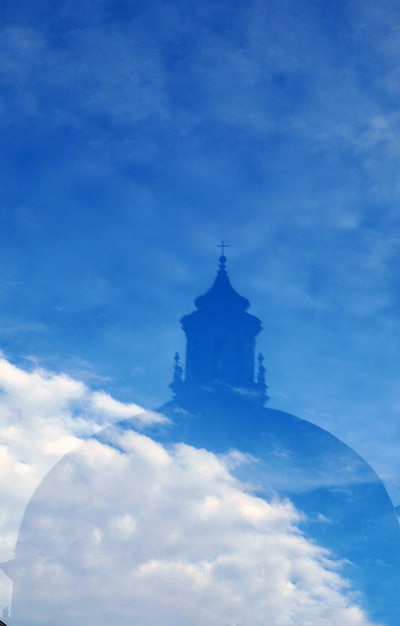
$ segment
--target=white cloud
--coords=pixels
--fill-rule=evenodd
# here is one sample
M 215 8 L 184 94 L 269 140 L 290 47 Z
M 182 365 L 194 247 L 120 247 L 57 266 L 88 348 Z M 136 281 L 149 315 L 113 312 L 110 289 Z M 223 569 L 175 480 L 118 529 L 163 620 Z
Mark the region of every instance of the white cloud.
M 2 479 L 0 483 L 0 492 L 3 513 L 0 520 L 0 559 L 6 560 L 12 557 L 19 524 L 25 507 L 34 490 L 52 466 L 83 438 L 90 436 L 101 427 L 126 417 L 136 417 L 138 426 L 163 419 L 160 415 L 144 412 L 138 405 L 121 403 L 102 391 L 93 392 L 82 382 L 63 374 L 58 374 L 36 367 L 29 372 L 9 362 L 5 357 L 0 357 L 0 464 Z
M 231 464 L 251 462 L 246 456 L 222 457 L 181 444 L 168 449 L 135 431 L 112 428 L 102 436 L 102 441 L 90 440 L 78 451 L 67 458 L 47 477 L 30 505 L 17 552 L 15 576 L 19 599 L 15 607 L 15 618 L 24 624 L 23 613 L 27 612 L 31 625 L 45 620 L 60 624 L 92 624 L 109 620 L 124 625 L 138 622 L 143 626 L 251 625 L 279 624 L 368 626 L 368 622 L 340 575 L 340 564 L 332 561 L 326 551 L 307 540 L 297 529 L 299 515 L 289 502 L 277 499 L 267 502 L 248 491 L 229 472 Z
M 290 502 L 277 499 L 268 502 L 254 495 L 230 474 L 239 466 L 256 462 L 251 456 L 233 452 L 224 458 L 181 444 L 168 449 L 136 431 L 112 427 L 94 438 L 78 444 L 105 424 L 131 416 L 138 427 L 164 418 L 151 412 L 143 416 L 136 405 L 122 403 L 102 392 L 93 392 L 80 381 L 36 367 L 28 372 L 4 358 L 0 358 L 0 459 L 3 512 L 0 518 L 2 562 L 12 558 L 18 527 L 26 504 L 40 483 L 28 509 L 37 511 L 24 523 L 16 558 L 25 564 L 14 582 L 24 595 L 24 605 L 39 624 L 41 612 L 58 624 L 91 623 L 109 618 L 125 625 L 139 619 L 142 625 L 237 624 L 293 623 L 367 626 L 367 620 L 340 574 L 340 563 L 334 562 L 325 550 L 307 541 L 297 528 L 300 517 Z M 10 586 L 3 574 L 0 610 L 10 603 Z M 76 450 L 55 465 L 71 448 Z M 46 478 L 42 478 L 54 466 Z
M 102 415 L 108 421 L 112 420 L 129 418 L 137 414 L 142 409 L 133 403 L 124 403 L 115 399 L 104 391 L 93 392 L 90 397 L 90 406 L 95 414 Z M 143 424 L 161 421 L 160 415 L 151 411 L 147 411 L 140 414 L 140 420 Z

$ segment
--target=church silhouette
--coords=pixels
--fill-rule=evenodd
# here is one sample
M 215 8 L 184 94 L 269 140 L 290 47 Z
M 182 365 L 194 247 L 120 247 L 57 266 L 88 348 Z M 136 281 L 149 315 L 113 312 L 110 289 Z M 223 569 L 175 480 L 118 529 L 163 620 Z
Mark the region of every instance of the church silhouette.
M 258 371 L 254 377 L 255 338 L 261 330 L 261 321 L 246 312 L 250 303 L 233 289 L 226 270 L 226 257 L 222 254 L 216 279 L 210 290 L 195 300 L 196 311 L 183 317 L 181 322 L 187 338 L 186 374 L 176 356 L 175 376 L 171 386 L 175 394 L 175 399 L 161 407 L 160 411 L 172 419 L 174 427 L 167 437 L 220 453 L 231 448 L 245 451 L 260 459 L 256 474 L 241 477 L 257 482 L 264 493 L 274 491 L 289 498 L 305 516 L 302 528 L 307 535 L 346 561 L 345 573 L 362 594 L 370 616 L 391 626 L 397 624 L 400 618 L 400 602 L 398 588 L 400 534 L 398 520 L 391 501 L 382 482 L 373 470 L 356 452 L 326 431 L 311 423 L 284 412 L 264 406 L 266 399 L 265 371 L 262 354 L 258 356 Z
M 382 482 L 371 467 L 351 448 L 320 427 L 287 413 L 265 406 L 268 400 L 263 355 L 256 356 L 256 339 L 262 328 L 260 320 L 248 312 L 250 302 L 232 287 L 226 268 L 227 260 L 222 249 L 216 278 L 210 289 L 195 300 L 195 311 L 183 317 L 181 322 L 187 341 L 185 364 L 176 353 L 172 388 L 174 398 L 157 409 L 169 422 L 155 424 L 144 432 L 170 450 L 177 442 L 214 454 L 217 458 L 235 451 L 252 462 L 238 463 L 231 473 L 242 485 L 250 485 L 254 496 L 271 503 L 278 496 L 282 502 L 291 502 L 299 513 L 299 533 L 340 563 L 340 572 L 348 582 L 351 593 L 372 621 L 389 626 L 397 626 L 400 618 L 400 599 L 398 591 L 400 534 L 398 521 L 391 501 Z M 32 588 L 36 589 L 41 565 L 46 563 L 46 550 L 52 550 L 53 577 L 59 574 L 57 559 L 67 563 L 80 541 L 74 534 L 79 512 L 87 508 L 87 517 L 106 515 L 104 503 L 100 505 L 96 489 L 105 489 L 111 469 L 108 464 L 100 480 L 93 450 L 100 442 L 120 458 L 123 438 L 137 431 L 136 420 L 126 420 L 115 426 L 108 428 L 82 446 L 82 450 L 67 455 L 46 477 L 27 507 L 16 549 L 16 559 L 7 571 L 13 579 L 12 626 L 49 624 L 60 618 L 56 610 L 68 612 L 68 624 L 93 623 L 86 612 L 82 617 L 74 600 L 60 592 L 60 599 L 48 609 L 50 618 L 42 620 L 47 606 L 37 607 Z M 132 477 L 131 484 L 120 486 L 126 496 L 139 488 L 138 482 Z M 79 538 L 85 534 L 89 524 L 86 520 Z M 162 540 L 170 541 L 167 527 Z M 147 624 L 144 615 L 135 623 Z M 71 574 L 69 584 L 74 588 Z

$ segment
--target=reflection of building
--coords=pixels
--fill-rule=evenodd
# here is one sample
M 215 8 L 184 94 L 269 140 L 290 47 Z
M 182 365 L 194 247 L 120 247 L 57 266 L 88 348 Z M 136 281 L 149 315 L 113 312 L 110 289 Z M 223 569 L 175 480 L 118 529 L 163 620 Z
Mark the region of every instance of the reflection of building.
M 197 311 L 182 318 L 182 326 L 186 334 L 187 341 L 185 378 L 180 370 L 175 369 L 174 382 L 172 386 L 177 398 L 185 398 L 200 388 L 224 386 L 226 388 L 240 390 L 251 396 L 253 400 L 261 404 L 266 400 L 263 361 L 260 354 L 257 381 L 254 380 L 254 361 L 255 339 L 261 329 L 260 320 L 246 312 L 250 305 L 249 301 L 238 294 L 231 285 L 226 270 L 226 257 L 221 255 L 219 270 L 214 284 L 206 294 L 195 299 Z
M 186 397 L 201 388 L 224 386 L 225 388 L 244 392 L 256 402 L 262 405 L 266 399 L 263 362 L 263 357 L 259 354 L 259 366 L 256 382 L 254 378 L 254 364 L 255 338 L 261 330 L 261 320 L 246 312 L 250 305 L 249 301 L 240 295 L 232 288 L 226 270 L 226 257 L 221 255 L 219 270 L 214 285 L 206 294 L 197 298 L 195 302 L 197 311 L 183 317 L 182 326 L 187 336 L 186 367 L 184 380 L 181 370 L 176 368 L 172 387 L 178 399 Z
M 392 505 L 382 483 L 366 462 L 350 448 L 322 429 L 287 413 L 264 407 L 266 396 L 265 371 L 261 354 L 255 371 L 255 339 L 261 328 L 260 320 L 246 312 L 250 304 L 232 288 L 226 270 L 226 259 L 222 255 L 217 277 L 211 289 L 195 301 L 197 310 L 181 320 L 187 339 L 187 350 L 185 368 L 176 354 L 173 384 L 174 398 L 159 410 L 172 420 L 172 425 L 152 428 L 152 436 L 165 444 L 181 441 L 197 449 L 206 449 L 219 455 L 235 448 L 253 461 L 232 467 L 232 475 L 246 485 L 253 485 L 256 494 L 268 500 L 276 494 L 291 501 L 303 515 L 302 532 L 343 563 L 343 571 L 371 617 L 389 626 L 397 626 L 400 609 L 397 588 L 399 570 L 398 557 L 400 544 L 398 524 Z M 125 550 L 117 557 L 118 546 L 108 537 L 114 558 L 109 562 L 98 548 L 107 533 L 107 506 L 116 493 L 109 485 L 112 468 L 105 465 L 101 475 L 97 465 L 95 444 L 104 442 L 120 463 L 121 437 L 135 427 L 129 419 L 88 442 L 78 454 L 67 455 L 48 475 L 27 508 L 16 550 L 16 560 L 10 568 L 14 581 L 12 626 L 40 625 L 44 621 L 29 612 L 33 585 L 37 585 L 44 571 L 60 594 L 51 610 L 58 611 L 63 604 L 68 610 L 68 623 L 93 623 L 82 618 L 77 598 L 80 592 L 78 578 L 84 581 L 96 554 L 108 574 L 114 566 L 118 575 L 118 558 L 123 559 Z M 115 482 L 120 490 L 116 507 L 135 490 L 140 490 L 140 484 L 129 479 Z M 103 579 L 96 580 L 97 570 L 91 592 L 104 596 L 109 590 Z M 164 528 L 168 554 L 176 540 Z M 100 495 L 105 490 L 111 500 L 101 500 Z M 113 621 L 126 624 L 122 615 Z M 117 585 L 115 595 L 121 594 Z
M 234 448 L 251 454 L 261 461 L 256 472 L 243 475 L 242 479 L 254 481 L 266 493 L 271 489 L 289 498 L 306 516 L 303 531 L 349 564 L 344 572 L 363 595 L 371 615 L 390 625 L 397 624 L 400 613 L 400 602 L 397 591 L 400 539 L 399 527 L 391 501 L 382 483 L 368 464 L 350 448 L 319 427 L 286 413 L 262 406 L 266 398 L 265 372 L 262 355 L 258 355 L 258 370 L 254 376 L 255 338 L 261 329 L 260 320 L 246 312 L 250 303 L 232 288 L 226 270 L 226 258 L 222 255 L 217 276 L 210 290 L 195 300 L 196 311 L 183 317 L 182 326 L 187 336 L 186 370 L 176 357 L 175 375 L 171 386 L 176 398 L 159 409 L 174 420 L 176 427 L 165 436 L 173 440 L 180 440 L 218 453 Z

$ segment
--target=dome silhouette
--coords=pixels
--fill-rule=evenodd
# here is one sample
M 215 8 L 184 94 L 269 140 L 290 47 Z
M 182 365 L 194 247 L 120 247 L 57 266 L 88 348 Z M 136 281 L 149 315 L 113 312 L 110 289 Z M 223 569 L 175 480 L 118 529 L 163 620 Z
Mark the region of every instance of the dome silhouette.
M 340 440 L 318 426 L 287 413 L 264 406 L 267 399 L 264 360 L 260 354 L 256 370 L 255 340 L 261 329 L 261 320 L 246 312 L 250 303 L 232 288 L 226 269 L 226 257 L 222 255 L 216 280 L 209 291 L 195 300 L 196 311 L 181 318 L 187 341 L 185 366 L 176 354 L 172 399 L 157 410 L 170 420 L 137 433 L 137 421 L 127 420 L 108 428 L 65 457 L 43 481 L 27 507 L 16 549 L 16 559 L 7 569 L 14 582 L 11 626 L 51 624 L 67 615 L 69 623 L 97 624 L 99 606 L 105 619 L 112 619 L 122 625 L 131 623 L 132 611 L 143 626 L 148 624 L 150 607 L 159 601 L 164 610 L 161 626 L 188 620 L 190 602 L 200 602 L 202 620 L 205 600 L 215 607 L 219 606 L 214 596 L 227 591 L 210 564 L 218 561 L 218 549 L 226 556 L 222 534 L 211 548 L 210 537 L 219 528 L 215 511 L 231 488 L 238 502 L 248 497 L 248 510 L 259 507 L 266 520 L 273 509 L 288 523 L 288 535 L 296 546 L 318 551 L 320 565 L 324 558 L 336 563 L 337 571 L 348 586 L 348 601 L 361 608 L 369 619 L 390 626 L 397 626 L 400 610 L 398 589 L 400 534 L 396 513 L 382 481 L 364 459 Z M 235 576 L 257 581 L 264 573 L 255 555 L 253 573 L 247 561 L 241 571 L 232 555 L 250 536 L 262 543 L 251 513 L 234 527 L 235 511 L 229 508 L 225 541 L 239 533 L 229 556 L 236 564 Z M 143 606 L 126 580 L 135 580 L 144 598 L 160 575 L 161 562 L 175 572 L 175 588 L 170 573 L 163 584 L 176 590 L 163 597 L 158 585 L 156 598 Z M 210 570 L 202 570 L 203 597 L 197 589 L 185 605 L 178 581 L 188 581 L 201 560 L 202 550 Z M 226 575 L 237 596 L 237 615 L 247 615 L 231 569 Z M 262 581 L 264 596 L 269 598 L 271 580 L 270 569 Z M 208 519 L 187 512 L 201 511 L 205 501 L 209 502 Z M 48 598 L 40 602 L 37 596 L 50 579 Z M 252 590 L 246 604 L 261 598 Z M 221 623 L 218 615 L 207 618 L 210 624 Z M 82 592 L 83 581 L 90 579 L 85 597 Z M 143 588 L 141 574 L 151 571 Z M 211 489 L 215 486 L 220 496 L 213 498 Z M 282 624 L 294 623 L 282 616 Z M 185 471 L 193 483 L 186 484 Z M 297 522 L 287 522 L 292 514 Z M 269 563 L 268 550 L 263 558 Z M 183 472 L 182 457 L 187 464 Z

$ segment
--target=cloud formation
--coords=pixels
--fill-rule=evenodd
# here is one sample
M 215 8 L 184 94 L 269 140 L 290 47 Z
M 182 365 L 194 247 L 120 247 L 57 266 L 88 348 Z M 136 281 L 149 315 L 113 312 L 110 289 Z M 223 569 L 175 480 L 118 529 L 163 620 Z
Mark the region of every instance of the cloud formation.
M 230 474 L 229 466 L 251 462 L 246 456 L 222 457 L 180 443 L 168 449 L 136 431 L 112 427 L 96 439 L 84 443 L 82 448 L 63 460 L 46 478 L 28 509 L 18 546 L 14 574 L 18 592 L 15 617 L 20 624 L 39 624 L 43 619 L 60 624 L 95 624 L 101 621 L 117 622 L 123 626 L 136 622 L 146 626 L 227 625 L 301 624 L 305 626 L 368 626 L 369 622 L 340 574 L 340 564 L 330 559 L 326 551 L 307 540 L 298 530 L 299 515 L 289 501 L 273 499 L 269 502 L 256 496 Z
M 26 505 L 41 480 L 60 458 L 78 444 L 83 438 L 87 438 L 103 426 L 128 417 L 136 418 L 139 426 L 162 420 L 161 416 L 151 413 L 142 413 L 140 406 L 119 402 L 104 392 L 91 390 L 82 382 L 65 375 L 36 367 L 29 371 L 15 365 L 2 356 L 0 360 L 0 466 L 2 478 L 0 482 L 0 497 L 2 504 L 2 514 L 0 520 L 0 560 L 5 561 L 12 558 L 19 525 Z M 7 604 L 7 592 L 0 600 Z
M 117 620 L 123 625 L 137 619 L 144 625 L 235 624 L 295 623 L 321 625 L 369 626 L 358 600 L 341 574 L 341 566 L 323 549 L 306 539 L 297 527 L 302 518 L 290 502 L 277 497 L 264 501 L 231 473 L 254 462 L 252 457 L 234 452 L 221 457 L 180 443 L 168 449 L 137 431 L 112 426 L 92 437 L 102 426 L 133 416 L 138 429 L 164 419 L 153 412 L 142 413 L 139 406 L 121 403 L 104 392 L 92 391 L 79 380 L 36 367 L 29 371 L 0 358 L 0 416 L 2 435 L 0 454 L 3 479 L 0 483 L 3 512 L 1 520 L 1 560 L 12 559 L 18 528 L 25 506 L 34 492 L 23 523 L 15 560 L 9 570 L 14 580 L 14 606 L 17 623 L 24 624 L 19 602 L 22 598 L 32 623 L 43 621 L 43 614 L 60 624 L 94 623 L 101 619 Z M 2 608 L 10 604 L 10 587 L 3 573 Z

